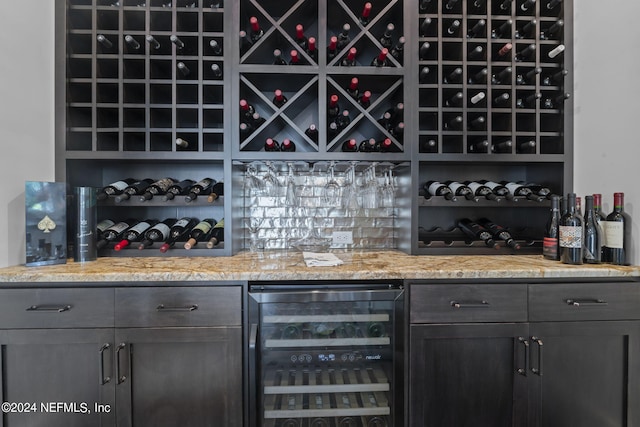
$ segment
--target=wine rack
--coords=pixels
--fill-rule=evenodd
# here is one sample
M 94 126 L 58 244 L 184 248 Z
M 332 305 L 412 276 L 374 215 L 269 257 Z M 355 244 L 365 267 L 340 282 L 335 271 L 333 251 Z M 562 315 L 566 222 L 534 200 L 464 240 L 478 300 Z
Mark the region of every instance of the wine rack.
M 391 0 L 372 0 L 369 16 L 363 17 L 366 1 L 301 0 L 225 2 L 217 0 L 57 0 L 58 44 L 56 107 L 63 119 L 57 121 L 57 175 L 71 186 L 100 186 L 128 176 L 189 178 L 206 175 L 225 182 L 227 198 L 217 202 L 215 219 L 226 218 L 226 245 L 218 254 L 230 254 L 244 249 L 249 238 L 243 213 L 251 210 L 244 195 L 244 166 L 254 161 L 350 162 L 385 162 L 394 165 L 399 184 L 393 216 L 397 248 L 415 254 L 496 253 L 477 244 L 422 244 L 418 230 L 454 230 L 457 218 L 486 216 L 513 230 L 527 230 L 522 252 L 537 253 L 549 203 L 447 203 L 424 199 L 419 191 L 426 180 L 488 180 L 537 182 L 562 195 L 572 190 L 572 61 L 572 0 Z M 208 208 L 200 205 L 179 206 L 154 202 L 143 206 L 102 204 L 100 212 L 127 217 L 130 212 L 147 217 L 174 216 Z M 343 143 L 353 138 L 357 144 L 370 139 L 391 141 L 385 152 L 343 152 Z M 296 151 L 265 151 L 266 139 L 293 141 Z M 239 108 L 243 99 L 257 112 L 257 121 L 247 124 Z M 336 95 L 339 115 L 349 119 L 338 126 L 329 100 Z M 299 30 L 308 39 L 315 39 L 315 52 L 298 43 Z M 391 126 L 384 121 L 385 112 L 402 111 Z M 384 67 L 373 64 L 386 47 L 388 51 Z M 273 101 L 277 89 L 288 99 L 283 105 Z M 353 77 L 358 80 L 356 97 L 349 88 Z M 301 65 L 288 64 L 296 50 Z M 366 103 L 358 100 L 365 90 L 371 93 Z M 353 65 L 343 65 L 353 48 Z M 331 50 L 333 37 L 339 39 L 337 50 Z M 276 50 L 285 64 L 274 62 Z M 175 144 L 179 138 L 187 142 L 187 147 Z M 252 17 L 260 33 L 253 34 Z M 313 125 L 316 135 L 306 132 Z

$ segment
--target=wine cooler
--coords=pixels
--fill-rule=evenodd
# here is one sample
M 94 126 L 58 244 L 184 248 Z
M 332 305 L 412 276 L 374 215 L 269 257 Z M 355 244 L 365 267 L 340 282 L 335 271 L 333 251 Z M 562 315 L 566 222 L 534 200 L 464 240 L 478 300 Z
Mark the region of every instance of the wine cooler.
M 397 283 L 307 283 L 301 286 L 299 282 L 295 285 L 279 283 L 250 285 L 250 308 L 249 360 L 250 382 L 250 425 L 264 427 L 390 427 L 403 425 L 402 403 L 403 379 L 402 347 L 403 343 L 403 288 Z

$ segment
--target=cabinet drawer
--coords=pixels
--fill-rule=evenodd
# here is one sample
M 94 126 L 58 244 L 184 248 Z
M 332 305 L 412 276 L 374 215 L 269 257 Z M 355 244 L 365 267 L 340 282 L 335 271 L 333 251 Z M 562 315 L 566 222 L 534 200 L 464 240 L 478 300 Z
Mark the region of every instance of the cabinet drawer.
M 184 326 L 227 326 L 240 325 L 242 312 L 241 291 L 240 286 L 211 286 L 207 287 L 162 287 L 140 288 L 116 288 L 116 327 L 161 327 Z
M 114 294 L 113 289 L 81 289 L 59 288 L 57 289 L 0 289 L 0 328 L 6 329 L 13 328 L 78 328 L 101 327 L 114 327 Z
M 527 290 L 526 285 L 456 284 L 444 284 L 442 285 L 412 285 L 411 290 L 410 317 L 411 323 L 491 322 L 527 322 Z
M 640 319 L 640 283 L 632 282 L 619 283 L 583 283 L 530 285 L 529 292 L 529 309 L 531 321 L 571 321 L 594 320 L 617 320 Z

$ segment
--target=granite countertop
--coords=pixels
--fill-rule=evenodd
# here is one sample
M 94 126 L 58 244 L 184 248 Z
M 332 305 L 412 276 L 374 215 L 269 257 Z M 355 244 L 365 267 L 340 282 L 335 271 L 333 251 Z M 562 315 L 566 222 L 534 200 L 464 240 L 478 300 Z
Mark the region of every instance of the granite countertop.
M 150 257 L 134 258 L 104 257 L 92 262 L 76 263 L 71 260 L 66 264 L 34 267 L 16 266 L 0 269 L 0 282 L 27 283 L 40 282 L 175 282 L 269 280 L 350 280 L 397 279 L 534 279 L 557 278 L 609 278 L 640 277 L 640 266 L 586 265 L 573 266 L 547 260 L 540 255 L 498 255 L 466 256 L 462 255 L 412 256 L 399 251 L 338 251 L 332 252 L 343 261 L 343 265 L 326 267 L 306 267 L 301 252 L 285 251 L 257 253 L 245 252 L 229 257 Z

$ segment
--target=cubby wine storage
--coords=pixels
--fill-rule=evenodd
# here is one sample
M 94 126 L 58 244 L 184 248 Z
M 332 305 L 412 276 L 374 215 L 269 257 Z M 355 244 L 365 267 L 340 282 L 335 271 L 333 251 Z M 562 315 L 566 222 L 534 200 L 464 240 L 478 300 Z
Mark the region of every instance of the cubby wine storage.
M 168 255 L 228 255 L 246 248 L 249 235 L 245 220 L 245 167 L 253 161 L 370 163 L 381 162 L 399 166 L 394 215 L 395 247 L 413 254 L 516 253 L 512 248 L 491 249 L 467 238 L 456 227 L 457 219 L 485 217 L 509 229 L 521 246 L 520 253 L 539 253 L 549 203 L 526 200 L 448 202 L 439 197 L 425 197 L 422 188 L 425 181 L 478 180 L 536 182 L 561 195 L 572 190 L 572 14 L 572 0 L 378 0 L 353 2 L 345 0 L 242 0 L 236 2 L 217 0 L 57 0 L 57 37 L 65 42 L 57 44 L 57 178 L 72 186 L 102 186 L 120 178 L 212 178 L 225 182 L 225 196 L 211 203 L 115 202 L 109 199 L 99 205 L 99 216 L 113 219 L 188 216 L 225 218 L 225 244 L 211 250 L 169 250 Z M 383 152 L 343 151 L 344 142 L 391 141 Z M 295 151 L 264 151 L 267 138 L 282 142 L 287 138 L 295 144 Z M 151 255 L 150 251 L 124 250 L 123 255 Z M 250 115 L 240 108 L 241 100 L 250 107 Z M 100 255 L 120 255 L 108 249 Z M 277 90 L 287 101 L 276 100 Z

